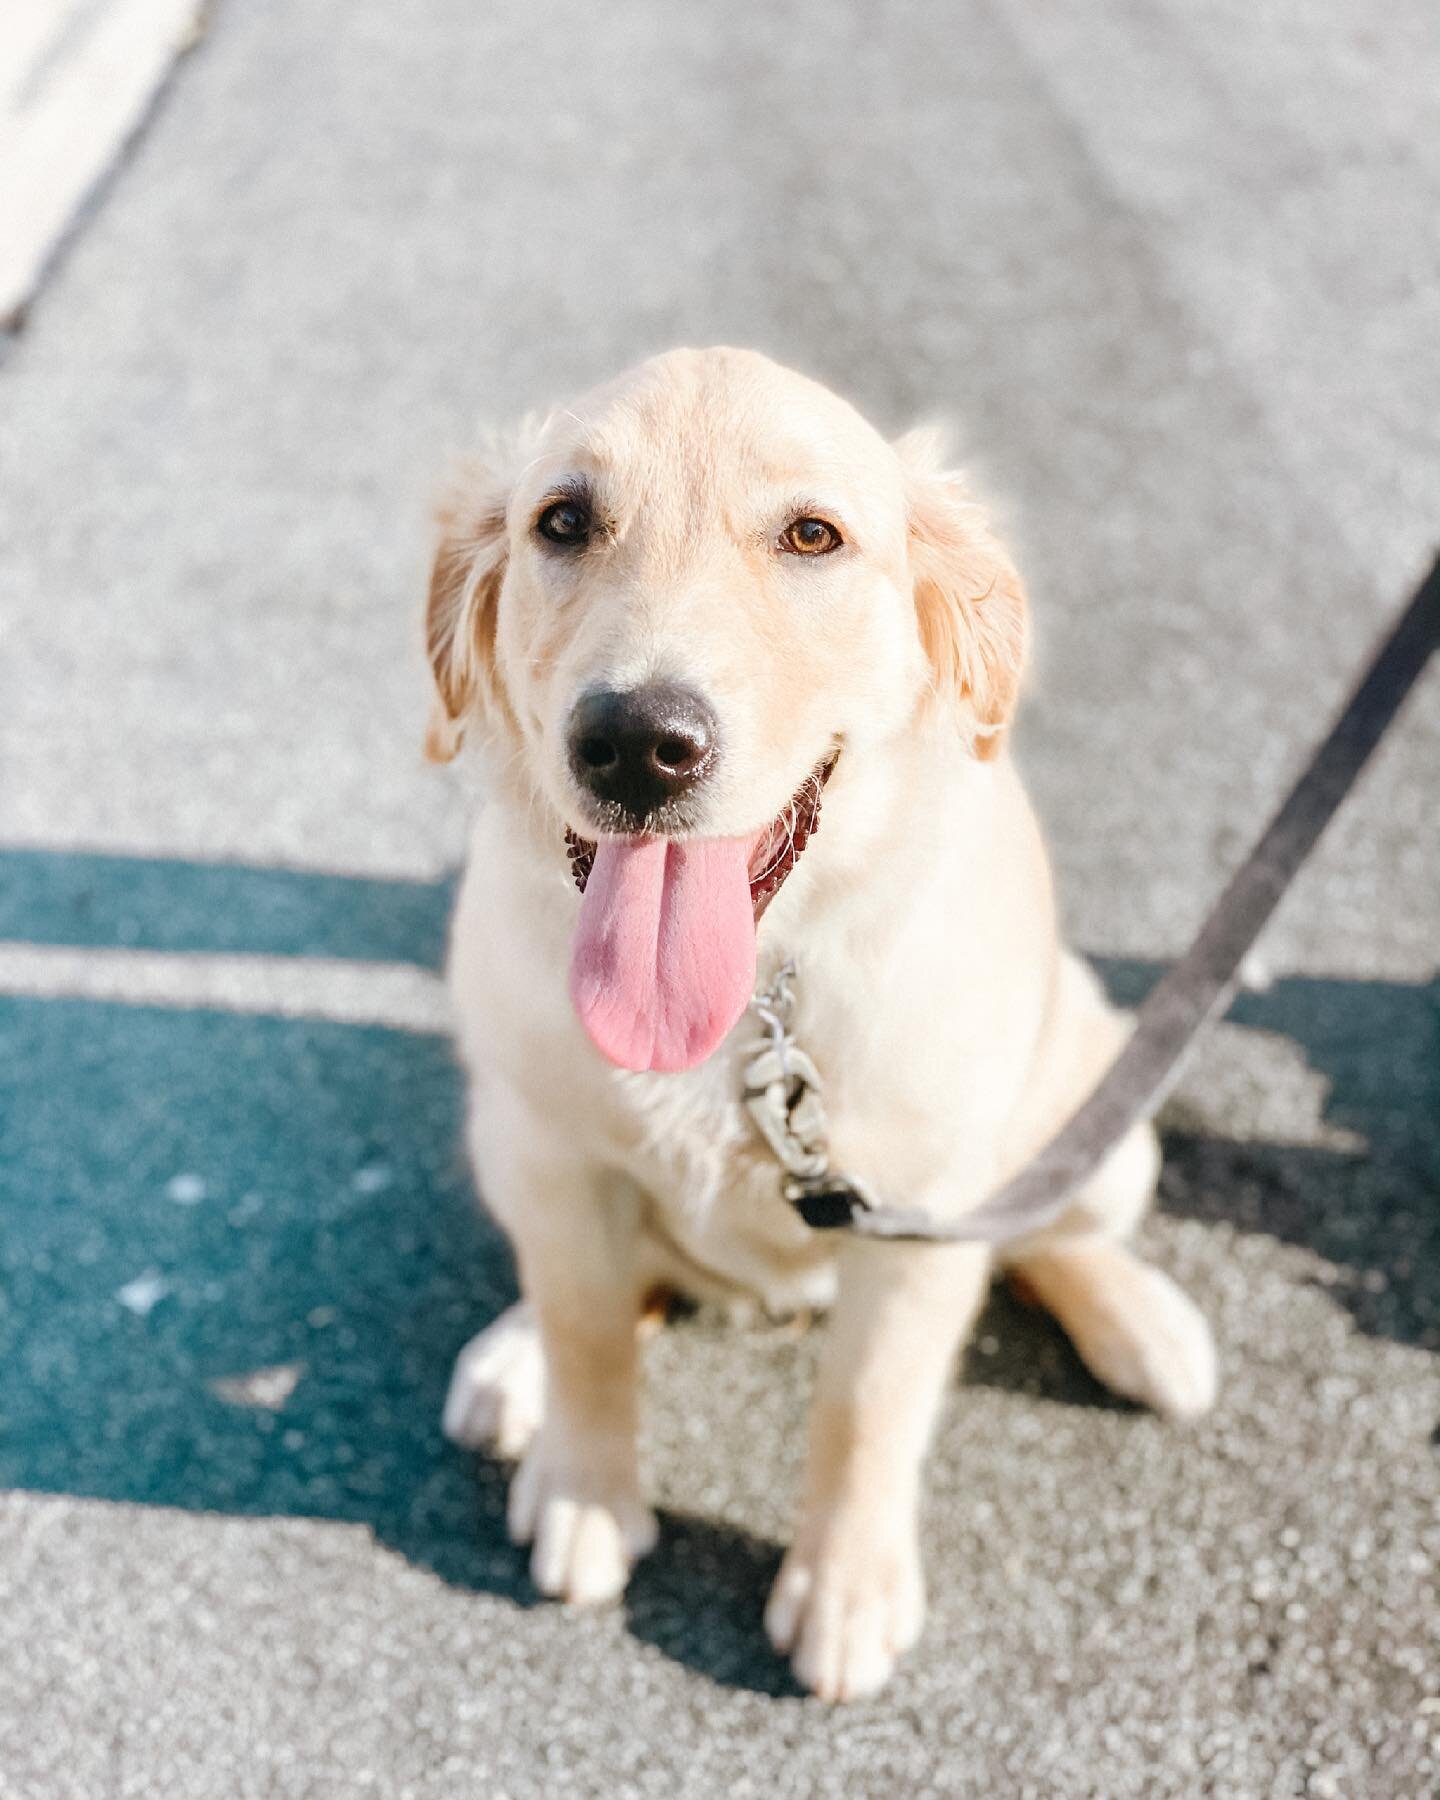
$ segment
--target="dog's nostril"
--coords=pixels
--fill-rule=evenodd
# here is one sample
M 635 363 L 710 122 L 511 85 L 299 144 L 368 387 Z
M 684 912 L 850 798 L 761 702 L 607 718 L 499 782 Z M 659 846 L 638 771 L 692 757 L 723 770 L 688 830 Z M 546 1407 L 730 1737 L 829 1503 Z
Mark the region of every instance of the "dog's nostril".
M 655 749 L 656 760 L 663 768 L 682 771 L 692 766 L 700 755 L 700 747 L 694 741 L 676 736 L 670 736 L 660 740 Z
M 576 747 L 579 758 L 587 767 L 597 770 L 608 768 L 617 761 L 617 751 L 614 743 L 607 739 L 595 736 L 587 736 L 580 741 Z

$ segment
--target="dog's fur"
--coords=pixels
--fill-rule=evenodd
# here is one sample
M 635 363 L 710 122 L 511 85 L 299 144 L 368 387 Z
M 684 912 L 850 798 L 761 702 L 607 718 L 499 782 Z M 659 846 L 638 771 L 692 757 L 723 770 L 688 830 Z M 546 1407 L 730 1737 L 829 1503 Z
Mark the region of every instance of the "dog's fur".
M 738 1105 L 739 1063 L 755 1032 L 743 1022 L 703 1066 L 684 1074 L 619 1073 L 587 1041 L 566 994 L 566 966 L 580 904 L 565 863 L 564 830 L 596 834 L 565 760 L 565 725 L 577 695 L 597 681 L 681 680 L 705 695 L 723 727 L 724 761 L 704 790 L 704 835 L 739 836 L 762 826 L 838 743 L 821 829 L 758 927 L 761 979 L 793 956 L 800 966 L 797 1037 L 822 1067 L 836 1162 L 888 1197 L 953 1219 L 1028 1158 L 1087 1092 L 1125 1034 L 1088 971 L 1058 943 L 1046 854 L 1006 746 L 1029 630 L 1017 573 L 960 479 L 943 471 L 925 433 L 891 446 L 839 398 L 751 352 L 713 350 L 663 355 L 562 411 L 466 473 L 446 509 L 427 615 L 438 701 L 428 747 L 443 759 L 468 735 L 482 746 L 484 803 L 454 924 L 450 978 L 471 1088 L 469 1138 L 480 1193 L 514 1242 L 525 1299 L 461 1352 L 445 1416 L 451 1436 L 518 1456 L 509 1517 L 541 1591 L 577 1602 L 611 1598 L 655 1536 L 636 1468 L 637 1317 L 659 1283 L 702 1298 L 754 1294 L 772 1308 L 833 1307 L 811 1419 L 809 1459 L 797 1530 L 765 1613 L 768 1632 L 807 1687 L 832 1700 L 875 1692 L 920 1633 L 923 1605 L 916 1518 L 921 1461 L 954 1356 L 996 1261 L 983 1247 L 878 1245 L 809 1232 L 780 1199 L 776 1170 Z M 1091 1369 L 1114 1389 L 1177 1417 L 1199 1414 L 1214 1395 L 1214 1356 L 1205 1322 L 1173 1284 L 1123 1245 L 1152 1196 L 1159 1154 L 1148 1126 L 1123 1140 L 1059 1226 L 1000 1258 L 1062 1323 Z M 582 472 L 597 486 L 611 521 L 603 545 L 560 560 L 534 537 L 537 512 L 559 479 Z M 842 526 L 844 551 L 821 558 L 783 555 L 776 538 L 796 514 L 819 511 Z

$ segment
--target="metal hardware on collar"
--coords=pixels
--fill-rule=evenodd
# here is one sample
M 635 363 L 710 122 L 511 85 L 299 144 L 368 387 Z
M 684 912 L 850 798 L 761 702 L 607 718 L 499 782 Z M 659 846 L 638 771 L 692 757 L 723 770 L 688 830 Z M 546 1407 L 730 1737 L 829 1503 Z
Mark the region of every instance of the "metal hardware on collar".
M 858 1181 L 830 1170 L 827 1120 L 819 1074 L 811 1058 L 795 1043 L 791 1028 L 795 999 L 796 967 L 793 960 L 782 966 L 771 983 L 752 999 L 751 1009 L 766 1030 L 745 1064 L 742 1097 L 755 1125 L 782 1168 L 781 1192 L 807 1225 L 817 1230 L 853 1226 L 860 1214 L 874 1209 L 874 1202 Z
M 1044 1228 L 1062 1217 L 1078 1188 L 1133 1125 L 1150 1115 L 1168 1093 L 1196 1036 L 1229 1002 L 1241 963 L 1386 731 L 1440 641 L 1440 561 L 1439 557 L 1383 643 L 1337 720 L 1207 917 L 1190 948 L 1157 985 L 1139 1011 L 1135 1031 L 1090 1096 L 1039 1154 L 971 1213 L 955 1221 L 939 1221 L 920 1211 L 876 1204 L 855 1179 L 830 1171 L 819 1077 L 790 1034 L 796 969 L 789 963 L 751 1004 L 769 1034 L 747 1065 L 745 1103 L 784 1169 L 781 1192 L 809 1225 L 890 1241 L 1006 1243 Z M 752 1089 L 751 1071 L 769 1073 L 768 1083 Z
M 828 1166 L 825 1121 L 819 1094 L 819 1077 L 810 1058 L 791 1043 L 783 1051 L 766 1046 L 756 1051 L 745 1069 L 744 1102 L 751 1117 L 785 1172 L 793 1178 L 812 1179 L 825 1175 Z
M 782 1194 L 809 1227 L 819 1230 L 855 1227 L 858 1216 L 874 1209 L 874 1202 L 853 1178 L 819 1176 L 811 1178 L 791 1178 L 782 1183 Z
M 826 1177 L 828 1170 L 828 1136 L 819 1075 L 811 1059 L 795 1045 L 788 1026 L 793 1008 L 794 963 L 786 963 L 772 983 L 752 1000 L 751 1007 L 767 1033 L 751 1053 L 744 1070 L 742 1100 L 750 1116 L 790 1181 L 812 1182 Z

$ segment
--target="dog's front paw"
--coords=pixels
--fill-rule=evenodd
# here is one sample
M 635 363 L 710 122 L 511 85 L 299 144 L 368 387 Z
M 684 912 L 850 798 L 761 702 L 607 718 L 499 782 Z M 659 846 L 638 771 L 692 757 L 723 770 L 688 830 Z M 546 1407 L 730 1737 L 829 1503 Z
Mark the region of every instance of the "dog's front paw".
M 594 1604 L 612 1599 L 624 1589 L 634 1563 L 653 1548 L 658 1534 L 655 1518 L 633 1482 L 593 1468 L 569 1446 L 555 1443 L 556 1432 L 542 1428 L 513 1477 L 509 1493 L 508 1526 L 513 1542 L 533 1544 L 530 1576 L 543 1594 L 577 1604 Z
M 786 1556 L 772 1589 L 765 1615 L 766 1631 L 777 1652 L 789 1653 L 796 1678 L 821 1699 L 834 1702 L 869 1697 L 886 1685 L 899 1657 L 917 1642 L 924 1620 L 924 1588 L 917 1546 L 910 1528 L 882 1532 L 835 1525 L 825 1532 L 804 1532 Z
M 453 1442 L 471 1450 L 492 1446 L 501 1458 L 516 1459 L 525 1452 L 540 1425 L 544 1408 L 544 1360 L 538 1327 L 530 1305 L 518 1301 L 463 1347 L 457 1358 L 443 1412 L 442 1429 Z

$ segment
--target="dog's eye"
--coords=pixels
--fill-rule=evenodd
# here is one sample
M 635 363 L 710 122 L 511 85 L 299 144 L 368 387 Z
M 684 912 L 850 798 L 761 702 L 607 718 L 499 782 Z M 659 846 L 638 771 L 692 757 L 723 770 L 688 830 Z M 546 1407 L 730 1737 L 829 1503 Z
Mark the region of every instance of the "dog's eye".
M 842 542 L 839 532 L 825 520 L 805 515 L 791 522 L 782 535 L 782 547 L 799 554 L 810 556 L 824 555 L 838 548 Z
M 591 529 L 591 517 L 588 508 L 576 501 L 562 500 L 547 506 L 536 522 L 537 531 L 550 542 L 565 548 L 580 547 L 588 541 Z

